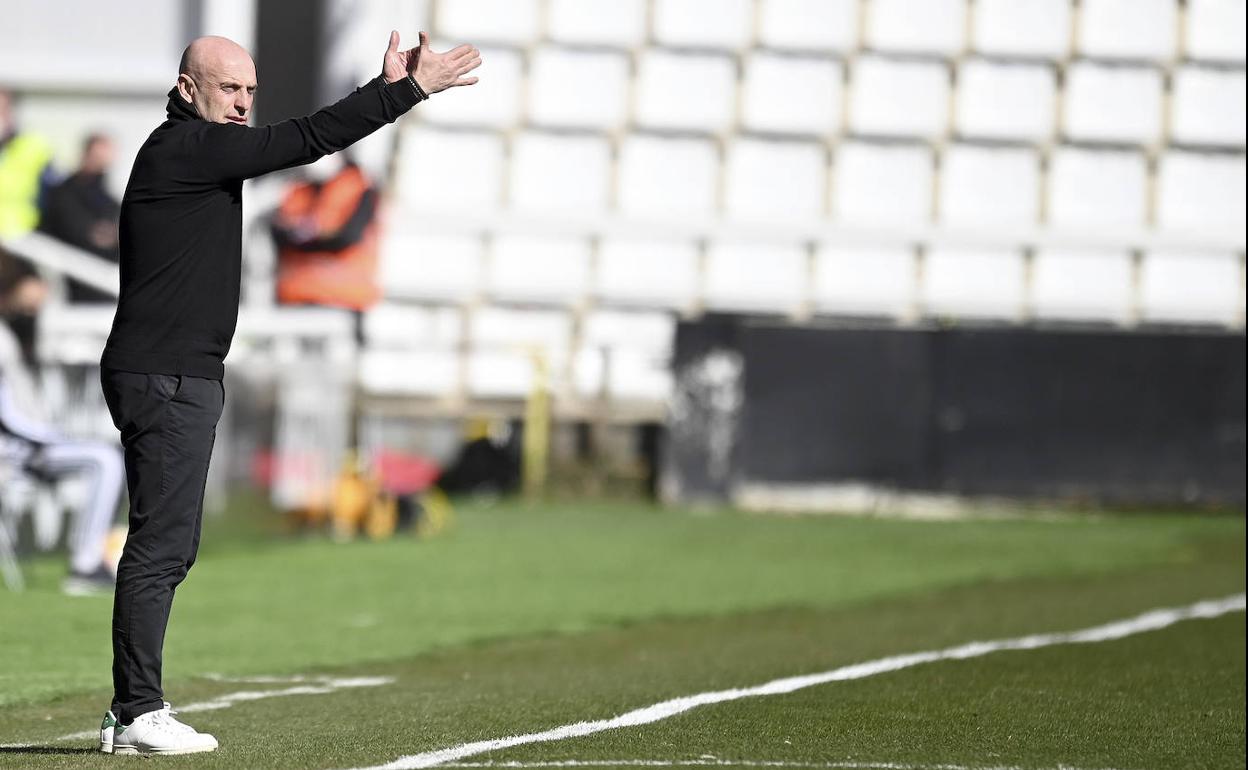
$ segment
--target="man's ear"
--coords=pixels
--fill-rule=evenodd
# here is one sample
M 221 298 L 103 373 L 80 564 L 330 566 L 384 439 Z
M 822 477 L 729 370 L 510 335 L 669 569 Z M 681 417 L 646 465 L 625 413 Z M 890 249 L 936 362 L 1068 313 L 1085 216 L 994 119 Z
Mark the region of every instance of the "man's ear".
M 195 92 L 195 85 L 193 80 L 186 73 L 181 73 L 178 77 L 176 86 L 178 91 L 186 103 L 193 103 L 193 96 Z

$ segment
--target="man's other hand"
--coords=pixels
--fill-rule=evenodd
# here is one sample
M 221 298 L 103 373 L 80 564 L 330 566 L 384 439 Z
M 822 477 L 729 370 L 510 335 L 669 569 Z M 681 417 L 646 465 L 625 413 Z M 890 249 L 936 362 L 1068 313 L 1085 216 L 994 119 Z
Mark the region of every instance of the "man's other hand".
M 397 30 L 391 32 L 388 46 L 383 59 L 383 70 L 382 74 L 387 83 L 393 83 L 405 77 L 411 69 L 415 67 L 417 59 L 421 53 L 419 48 L 404 50 L 399 50 L 399 34 Z
M 451 87 L 472 85 L 478 82 L 477 76 L 462 77 L 467 73 L 479 67 L 481 63 L 480 51 L 473 46 L 466 44 L 460 45 L 444 53 L 433 52 L 429 47 L 428 38 L 425 32 L 419 32 L 419 47 L 408 52 L 406 75 L 410 74 L 424 92 L 431 94 L 439 92 Z M 397 50 L 397 32 L 391 35 L 391 48 Z

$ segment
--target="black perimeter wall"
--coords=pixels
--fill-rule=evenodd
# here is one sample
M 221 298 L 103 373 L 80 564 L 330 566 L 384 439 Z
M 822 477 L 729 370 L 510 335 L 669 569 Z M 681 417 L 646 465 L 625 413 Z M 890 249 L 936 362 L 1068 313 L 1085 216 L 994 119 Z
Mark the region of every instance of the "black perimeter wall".
M 681 500 L 727 499 L 737 483 L 800 485 L 862 483 L 899 490 L 1116 504 L 1243 506 L 1245 499 L 1245 341 L 1243 335 L 1217 332 L 1100 330 L 824 328 L 713 317 L 679 326 L 674 365 L 677 385 L 665 469 L 665 488 Z

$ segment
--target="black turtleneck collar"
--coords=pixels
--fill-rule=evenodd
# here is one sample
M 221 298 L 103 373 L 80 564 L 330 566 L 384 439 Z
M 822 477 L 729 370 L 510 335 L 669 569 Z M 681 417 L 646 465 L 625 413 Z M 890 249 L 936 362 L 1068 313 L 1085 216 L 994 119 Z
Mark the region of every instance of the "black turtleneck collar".
M 175 86 L 169 93 L 169 102 L 167 106 L 167 115 L 168 119 L 181 121 L 186 120 L 199 120 L 200 116 L 194 106 L 183 99 Z

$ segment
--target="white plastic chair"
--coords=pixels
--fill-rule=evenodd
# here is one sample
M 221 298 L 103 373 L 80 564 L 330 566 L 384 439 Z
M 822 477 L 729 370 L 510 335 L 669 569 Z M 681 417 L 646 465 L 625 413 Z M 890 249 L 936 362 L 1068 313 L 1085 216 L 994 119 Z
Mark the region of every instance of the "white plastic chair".
M 512 147 L 509 199 L 511 207 L 524 212 L 547 214 L 605 214 L 610 182 L 611 153 L 607 140 L 598 136 L 570 136 L 529 130 L 517 136 Z
M 849 127 L 853 132 L 870 136 L 907 137 L 934 139 L 944 135 L 948 127 L 950 79 L 947 64 L 936 62 L 892 59 L 870 55 L 864 55 L 857 58 L 850 71 Z
M 1245 74 L 1243 70 L 1230 70 L 1191 66 L 1183 66 L 1176 69 L 1173 78 L 1174 89 L 1171 109 L 1172 123 L 1172 140 L 1187 144 L 1225 146 L 1243 148 L 1245 144 Z
M 1056 150 L 1051 157 L 1048 196 L 1049 219 L 1053 225 L 1072 228 L 1141 227 L 1145 224 L 1147 173 L 1145 157 L 1140 153 L 1121 151 L 1105 151 L 1063 147 Z
M 620 211 L 628 215 L 658 219 L 710 216 L 715 212 L 718 176 L 720 172 L 719 152 L 712 140 L 692 138 L 666 138 L 632 133 L 621 142 L 618 161 L 617 200 Z
M 1178 21 L 1177 0 L 1082 0 L 1078 36 L 1080 53 L 1097 58 L 1166 61 L 1172 58 L 1176 52 Z
M 1040 195 L 1040 160 L 1037 152 L 1029 148 L 1007 148 L 966 145 L 950 145 L 943 154 L 939 201 L 940 221 L 946 224 L 966 227 L 1028 225 L 1038 225 Z
M 967 4 L 961 0 L 924 0 L 918 3 L 911 0 L 873 0 L 867 6 L 866 33 L 868 46 L 874 50 L 887 52 L 929 54 L 952 56 L 965 46 L 966 13 Z
M 907 224 L 927 224 L 931 219 L 933 195 L 933 157 L 929 147 L 918 145 L 897 145 L 845 142 L 837 148 L 833 162 L 834 178 L 832 200 L 833 219 L 848 224 L 880 226 Z
M 622 53 L 576 50 L 553 46 L 543 46 L 535 51 L 531 57 L 528 85 L 528 115 L 531 123 L 542 126 L 604 130 L 614 130 L 624 122 L 627 113 L 630 66 L 628 57 Z
M 772 48 L 814 52 L 848 52 L 857 48 L 859 0 L 759 0 L 758 15 L 758 32 L 761 44 Z
M 1206 236 L 1216 234 L 1229 239 L 1243 239 L 1245 224 L 1245 160 L 1243 155 L 1173 151 L 1162 154 L 1158 168 L 1157 225 L 1163 229 L 1199 233 Z
M 1155 68 L 1130 66 L 1108 66 L 1085 61 L 1072 64 L 1068 69 L 1064 95 L 1063 130 L 1066 136 L 1075 140 L 1143 144 L 1157 143 L 1161 135 L 1163 112 L 1163 80 L 1161 71 Z
M 1188 0 L 1187 7 L 1186 42 L 1187 55 L 1195 59 L 1205 61 L 1221 61 L 1242 64 L 1245 60 L 1245 3 L 1241 0 Z
M 1041 142 L 1051 137 L 1055 129 L 1056 74 L 1052 66 L 1044 63 L 1003 63 L 978 59 L 968 59 L 961 64 L 958 73 L 959 83 L 955 100 L 955 123 L 958 134 L 967 138 L 1011 140 Z
M 753 26 L 753 0 L 653 0 L 653 29 L 655 38 L 659 43 L 670 46 L 712 48 L 727 50 L 737 50 L 748 44 Z
M 828 58 L 783 56 L 757 51 L 745 61 L 743 85 L 742 122 L 746 128 L 757 131 L 790 134 L 825 135 L 837 132 L 841 119 L 843 68 L 839 61 Z
M 725 210 L 730 217 L 743 221 L 780 223 L 815 220 L 822 217 L 827 186 L 827 152 L 823 145 L 810 142 L 778 142 L 745 138 L 738 138 L 729 145 L 726 154 L 726 183 Z
M 1052 60 L 1062 59 L 1069 53 L 1071 45 L 1070 27 L 1072 3 L 1068 0 L 977 0 L 972 20 L 972 48 L 978 52 L 997 56 L 1042 58 Z
M 724 55 L 678 53 L 648 48 L 638 58 L 635 94 L 635 119 L 640 126 L 648 128 L 697 131 L 717 133 L 727 130 L 733 120 L 737 76 L 735 60 Z M 689 83 L 697 83 L 697 88 L 690 88 Z
M 628 48 L 640 45 L 644 42 L 646 31 L 646 0 L 548 0 L 547 35 L 556 42 L 582 45 L 598 45 Z

